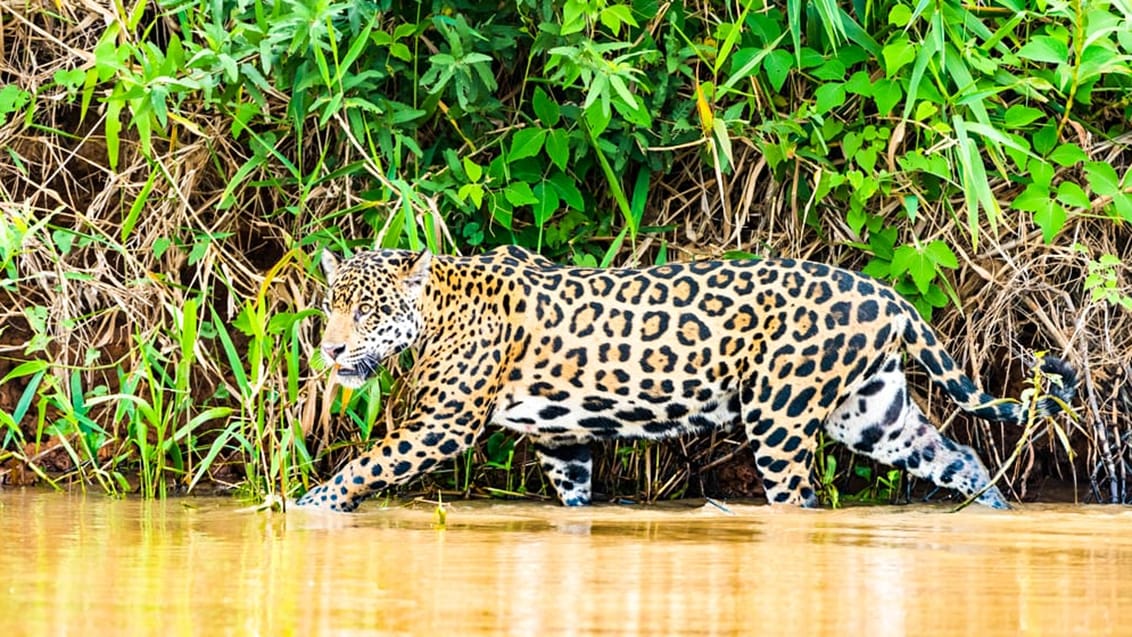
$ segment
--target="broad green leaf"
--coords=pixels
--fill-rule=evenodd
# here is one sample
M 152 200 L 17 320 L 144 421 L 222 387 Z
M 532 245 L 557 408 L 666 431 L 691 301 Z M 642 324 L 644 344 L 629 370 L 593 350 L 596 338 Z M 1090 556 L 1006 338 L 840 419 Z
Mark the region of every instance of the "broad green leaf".
M 888 22 L 896 27 L 901 28 L 905 27 L 910 21 L 912 17 L 912 11 L 907 5 L 901 4 L 897 4 L 889 11 Z
M 557 124 L 560 118 L 560 112 L 559 105 L 549 97 L 541 87 L 536 87 L 532 100 L 532 104 L 536 115 L 544 128 L 552 128 Z
M 917 218 L 919 207 L 919 198 L 915 195 L 910 194 L 904 196 L 903 201 L 905 212 L 907 214 L 909 221 L 915 223 Z
M 533 205 L 534 220 L 536 225 L 541 228 L 553 215 L 559 209 L 560 203 L 558 195 L 553 187 L 548 187 L 546 182 L 540 182 L 534 186 L 533 195 L 537 200 Z
M 788 51 L 777 49 L 768 53 L 763 62 L 763 68 L 771 85 L 775 92 L 780 92 L 787 78 L 793 62 L 793 57 Z
M 1113 198 L 1113 204 L 1116 211 L 1122 219 L 1132 222 L 1132 195 L 1121 193 Z
M 466 201 L 470 199 L 474 205 L 476 209 L 481 208 L 484 195 L 484 191 L 483 186 L 477 183 L 469 183 L 461 186 L 457 193 L 457 197 L 462 201 Z
M 905 35 L 902 35 L 888 44 L 883 48 L 882 53 L 884 60 L 886 77 L 891 78 L 904 66 L 911 63 L 916 59 L 917 49 L 915 44 L 911 43 Z
M 1088 160 L 1088 156 L 1080 147 L 1075 144 L 1069 143 L 1062 143 L 1049 155 L 1049 159 L 1064 167 L 1069 167 Z
M 538 199 L 534 194 L 530 185 L 525 182 L 518 181 L 510 183 L 505 189 L 504 194 L 508 202 L 514 206 L 531 205 L 538 203 Z
M 1050 196 L 1048 188 L 1039 184 L 1032 184 L 1027 187 L 1011 201 L 1011 205 L 1016 209 L 1025 211 L 1036 212 L 1044 207 L 1049 200 Z
M 912 277 L 918 291 L 922 294 L 926 293 L 929 287 L 936 276 L 936 267 L 932 259 L 912 246 L 904 245 L 896 248 L 893 256 L 891 268 L 894 275 L 906 273 Z
M 1042 230 L 1044 243 L 1049 244 L 1063 228 L 1067 218 L 1067 214 L 1063 207 L 1053 200 L 1047 199 L 1045 205 L 1038 210 L 1034 212 L 1034 220 Z
M 608 127 L 612 119 L 612 111 L 603 107 L 603 104 L 599 101 L 586 108 L 584 114 L 585 120 L 589 127 L 591 133 L 595 136 L 600 136 Z
M 1008 108 L 1004 115 L 1004 122 L 1007 127 L 1016 129 L 1028 125 L 1045 114 L 1037 108 L 1016 104 Z
M 559 197 L 570 207 L 575 210 L 581 211 L 585 211 L 585 203 L 583 195 L 575 183 L 570 176 L 562 172 L 555 172 L 548 179 L 549 183 L 553 186 Z
M 472 160 L 470 157 L 464 157 L 462 160 L 463 167 L 466 174 L 471 182 L 479 182 L 482 176 L 483 168 Z
M 883 117 L 888 115 L 904 95 L 899 82 L 885 78 L 882 78 L 875 83 L 874 92 L 874 100 L 877 106 L 878 114 Z
M 1121 192 L 1120 181 L 1114 169 L 1110 164 L 1103 162 L 1087 162 L 1084 168 L 1087 180 L 1093 192 L 1099 195 L 1116 197 Z
M 1053 149 L 1057 142 L 1057 128 L 1055 122 L 1050 121 L 1033 134 L 1032 140 L 1034 151 L 1041 155 L 1048 155 Z
M 843 83 L 827 83 L 819 86 L 815 93 L 815 110 L 817 114 L 823 114 L 831 110 L 844 104 L 846 96 Z
M 569 134 L 566 130 L 554 128 L 548 131 L 545 146 L 546 151 L 551 160 L 560 170 L 565 171 L 569 160 Z
M 1088 196 L 1082 187 L 1076 183 L 1068 181 L 1063 181 L 1058 185 L 1057 192 L 1057 199 L 1067 205 L 1078 208 L 1089 209 L 1091 206 L 1091 202 Z
M 1068 47 L 1065 42 L 1048 35 L 1039 35 L 1031 38 L 1017 53 L 1019 57 L 1035 61 L 1056 64 L 1065 64 L 1068 59 Z
M 539 128 L 525 128 L 516 132 L 512 139 L 510 150 L 507 157 L 508 163 L 513 163 L 521 159 L 537 155 L 541 150 L 547 134 L 545 129 Z
M 817 68 L 812 71 L 813 76 L 818 79 L 824 81 L 842 81 L 845 79 L 846 69 L 845 64 L 836 57 L 825 62 Z M 792 60 L 788 53 L 787 57 Z
M 631 26 L 638 26 L 632 16 L 630 7 L 626 5 L 614 5 L 605 7 L 599 14 L 599 19 L 603 25 L 610 29 L 615 36 L 619 35 L 622 24 L 627 24 Z
M 856 71 L 845 84 L 845 90 L 849 93 L 867 97 L 873 96 L 874 92 L 874 85 L 872 80 L 866 72 L 862 71 Z
M 1031 179 L 1033 183 L 1047 190 L 1051 189 L 1055 170 L 1053 166 L 1047 162 L 1033 157 L 1028 164 Z
M 937 265 L 952 269 L 958 268 L 958 261 L 956 256 L 947 243 L 941 240 L 934 240 L 925 248 L 925 252 Z

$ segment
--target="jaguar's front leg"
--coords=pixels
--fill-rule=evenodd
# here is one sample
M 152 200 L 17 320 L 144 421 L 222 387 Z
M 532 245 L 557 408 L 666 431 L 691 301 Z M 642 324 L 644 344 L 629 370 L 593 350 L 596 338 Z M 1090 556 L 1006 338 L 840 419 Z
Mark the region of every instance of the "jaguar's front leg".
M 465 450 L 473 444 L 487 421 L 493 407 L 493 383 L 470 384 L 456 381 L 467 375 L 467 359 L 460 350 L 420 360 L 414 369 L 412 382 L 417 388 L 411 400 L 415 407 L 405 424 L 392 431 L 379 443 L 348 464 L 327 482 L 312 489 L 298 500 L 297 506 L 352 512 L 366 497 L 406 482 Z M 498 368 L 488 368 L 489 378 Z M 436 382 L 437 377 L 450 380 Z
M 335 511 L 348 512 L 355 510 L 361 502 L 375 493 L 394 487 L 432 469 L 442 461 L 455 456 L 473 444 L 478 433 L 477 429 L 456 427 L 444 428 L 432 419 L 425 422 L 406 426 L 391 432 L 378 444 L 349 463 L 328 481 L 310 490 L 298 500 L 297 505 L 303 507 L 321 508 Z

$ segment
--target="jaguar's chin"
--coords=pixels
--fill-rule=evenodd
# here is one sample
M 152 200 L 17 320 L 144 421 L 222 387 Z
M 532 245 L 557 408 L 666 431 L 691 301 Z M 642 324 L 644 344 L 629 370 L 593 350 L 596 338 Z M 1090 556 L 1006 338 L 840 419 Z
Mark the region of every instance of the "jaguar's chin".
M 352 389 L 356 389 L 362 386 L 369 377 L 364 375 L 355 368 L 351 368 L 339 367 L 335 373 L 335 380 L 340 385 Z
M 353 389 L 358 388 L 377 373 L 378 369 L 378 365 L 367 358 L 357 361 L 353 366 L 338 366 L 335 372 L 336 381 L 341 385 Z

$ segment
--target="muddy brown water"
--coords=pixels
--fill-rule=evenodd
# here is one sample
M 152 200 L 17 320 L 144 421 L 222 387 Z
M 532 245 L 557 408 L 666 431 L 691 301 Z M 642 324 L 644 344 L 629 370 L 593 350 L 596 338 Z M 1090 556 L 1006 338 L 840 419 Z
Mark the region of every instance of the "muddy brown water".
M 426 506 L 385 509 L 370 501 L 355 515 L 249 512 L 234 500 L 197 498 L 154 502 L 13 490 L 0 492 L 0 633 L 13 635 L 282 635 L 499 634 L 532 635 L 634 634 L 869 635 L 934 634 L 1009 635 L 1128 634 L 1132 628 L 1132 509 L 1032 504 L 1007 513 L 971 509 L 955 514 L 943 506 L 859 507 L 838 510 L 800 511 L 728 503 L 730 513 L 692 501 L 653 507 L 609 505 L 575 509 L 525 503 L 454 503 L 448 508 L 446 529 L 435 528 L 436 514 Z

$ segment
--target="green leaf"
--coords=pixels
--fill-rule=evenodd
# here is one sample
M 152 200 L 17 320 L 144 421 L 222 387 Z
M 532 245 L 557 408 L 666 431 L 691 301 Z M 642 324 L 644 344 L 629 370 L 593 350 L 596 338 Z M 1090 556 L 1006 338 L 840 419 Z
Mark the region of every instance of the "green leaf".
M 1055 123 L 1051 121 L 1034 133 L 1032 138 L 1034 151 L 1041 155 L 1045 155 L 1049 154 L 1057 142 L 1057 131 Z
M 1031 184 L 1024 189 L 1021 193 L 1012 200 L 1011 205 L 1016 209 L 1026 211 L 1035 212 L 1045 207 L 1050 197 L 1048 188 L 1039 184 Z
M 882 50 L 885 66 L 886 77 L 891 78 L 904 66 L 913 62 L 916 58 L 917 49 L 915 44 L 911 43 L 905 35 L 901 35 L 900 37 L 886 45 Z
M 846 96 L 843 83 L 824 83 L 815 92 L 815 110 L 817 114 L 823 114 L 835 108 L 844 104 Z
M 533 195 L 537 200 L 533 205 L 534 218 L 536 226 L 541 228 L 553 215 L 560 208 L 560 203 L 558 195 L 553 187 L 547 187 L 547 182 L 542 182 L 535 185 L 533 191 Z
M 919 251 L 913 246 L 904 245 L 896 248 L 892 259 L 891 270 L 894 275 L 906 273 L 911 276 L 917 288 L 921 294 L 926 293 L 936 276 L 936 269 L 935 264 L 929 256 Z
M 619 35 L 622 24 L 627 24 L 633 26 L 638 26 L 632 16 L 630 7 L 626 5 L 614 5 L 605 7 L 599 14 L 599 19 L 605 26 L 611 30 L 614 35 Z
M 1026 126 L 1045 114 L 1037 108 L 1016 104 L 1008 108 L 1004 115 L 1004 123 L 1009 128 L 1018 128 Z
M 1079 162 L 1087 161 L 1088 157 L 1086 153 L 1076 144 L 1068 143 L 1062 143 L 1049 155 L 1049 159 L 1064 167 L 1074 166 Z
M 1113 204 L 1116 211 L 1119 216 L 1126 221 L 1132 222 L 1132 196 L 1122 193 L 1113 198 Z
M 554 128 L 548 131 L 545 146 L 546 151 L 551 160 L 560 170 L 565 171 L 569 160 L 569 134 L 566 130 Z
M 958 267 L 958 261 L 956 256 L 947 243 L 941 240 L 933 240 L 925 249 L 926 254 L 939 266 L 954 269 Z
M 546 130 L 541 128 L 525 128 L 516 132 L 512 139 L 511 147 L 507 157 L 508 163 L 513 163 L 521 159 L 537 155 L 541 150 L 547 134 Z
M 1047 191 L 1052 189 L 1052 183 L 1055 172 L 1055 168 L 1047 162 L 1037 158 L 1032 158 L 1028 164 L 1031 179 L 1033 184 L 1045 188 Z
M 612 119 L 612 111 L 604 108 L 600 100 L 586 108 L 584 114 L 585 120 L 589 127 L 591 134 L 595 136 L 600 136 L 608 127 Z
M 120 240 L 124 243 L 129 237 L 136 223 L 138 217 L 143 209 L 148 207 L 149 201 L 149 196 L 155 184 L 159 171 L 153 169 L 150 174 L 134 202 L 131 206 L 126 218 L 123 221 L 120 231 Z
M 1057 199 L 1067 205 L 1078 208 L 1089 209 L 1091 206 L 1091 202 L 1088 196 L 1082 187 L 1074 182 L 1065 181 L 1060 183 L 1057 189 Z
M 538 199 L 534 194 L 530 185 L 526 182 L 518 181 L 508 185 L 504 191 L 504 195 L 508 202 L 514 206 L 531 205 L 538 203 Z
M 732 63 L 730 76 L 722 83 L 721 88 L 728 89 L 749 77 L 754 71 L 757 66 L 766 56 L 778 50 L 777 45 L 787 34 L 782 33 L 772 42 L 763 47 L 738 49 L 731 57 Z
M 790 52 L 779 49 L 775 49 L 767 54 L 763 62 L 763 68 L 771 85 L 775 92 L 779 92 L 783 87 L 793 63 L 793 57 Z
M 1019 57 L 1035 61 L 1056 64 L 1065 64 L 1068 59 L 1068 48 L 1065 42 L 1048 35 L 1039 35 L 1031 38 L 1017 53 Z
M 558 104 L 549 97 L 541 87 L 536 87 L 532 100 L 532 104 L 536 115 L 544 128 L 552 128 L 557 124 L 560 118 L 560 109 Z
M 897 4 L 890 10 L 888 18 L 888 23 L 898 28 L 903 28 L 909 23 L 912 17 L 912 11 L 907 5 L 901 4 Z
M 4 384 L 13 379 L 33 375 L 49 368 L 50 366 L 48 362 L 40 359 L 34 359 L 21 363 L 16 366 L 0 380 L 0 384 Z
M 105 124 L 104 128 L 105 140 L 109 165 L 112 170 L 117 168 L 119 156 L 121 123 L 120 117 L 124 102 L 117 99 L 111 99 L 107 104 Z
M 866 71 L 856 71 L 845 84 L 845 90 L 850 93 L 866 97 L 872 97 L 874 93 L 874 85 L 872 80 Z
M 479 182 L 482 176 L 483 168 L 472 160 L 469 156 L 462 159 L 462 164 L 465 172 L 468 178 L 471 182 Z
M 549 183 L 553 186 L 559 197 L 566 202 L 569 207 L 575 210 L 581 211 L 585 211 L 585 203 L 583 195 L 575 183 L 569 175 L 561 172 L 556 172 L 548 178 Z
M 904 95 L 899 82 L 885 78 L 877 81 L 874 88 L 874 100 L 877 106 L 878 114 L 883 117 L 888 115 Z
M 457 193 L 457 197 L 462 201 L 466 201 L 470 199 L 474 205 L 476 209 L 481 208 L 484 195 L 484 190 L 483 186 L 477 183 L 468 183 L 460 187 Z
M 825 62 L 811 73 L 815 78 L 825 81 L 841 81 L 845 79 L 846 69 L 845 64 L 836 57 Z
M 1046 204 L 1034 213 L 1034 220 L 1042 229 L 1044 242 L 1049 244 L 1063 228 L 1067 218 L 1067 214 L 1063 207 L 1052 200 L 1047 199 Z
M 1087 162 L 1084 168 L 1087 180 L 1093 192 L 1099 195 L 1116 197 L 1121 192 L 1120 181 L 1114 169 L 1110 164 L 1102 162 Z

